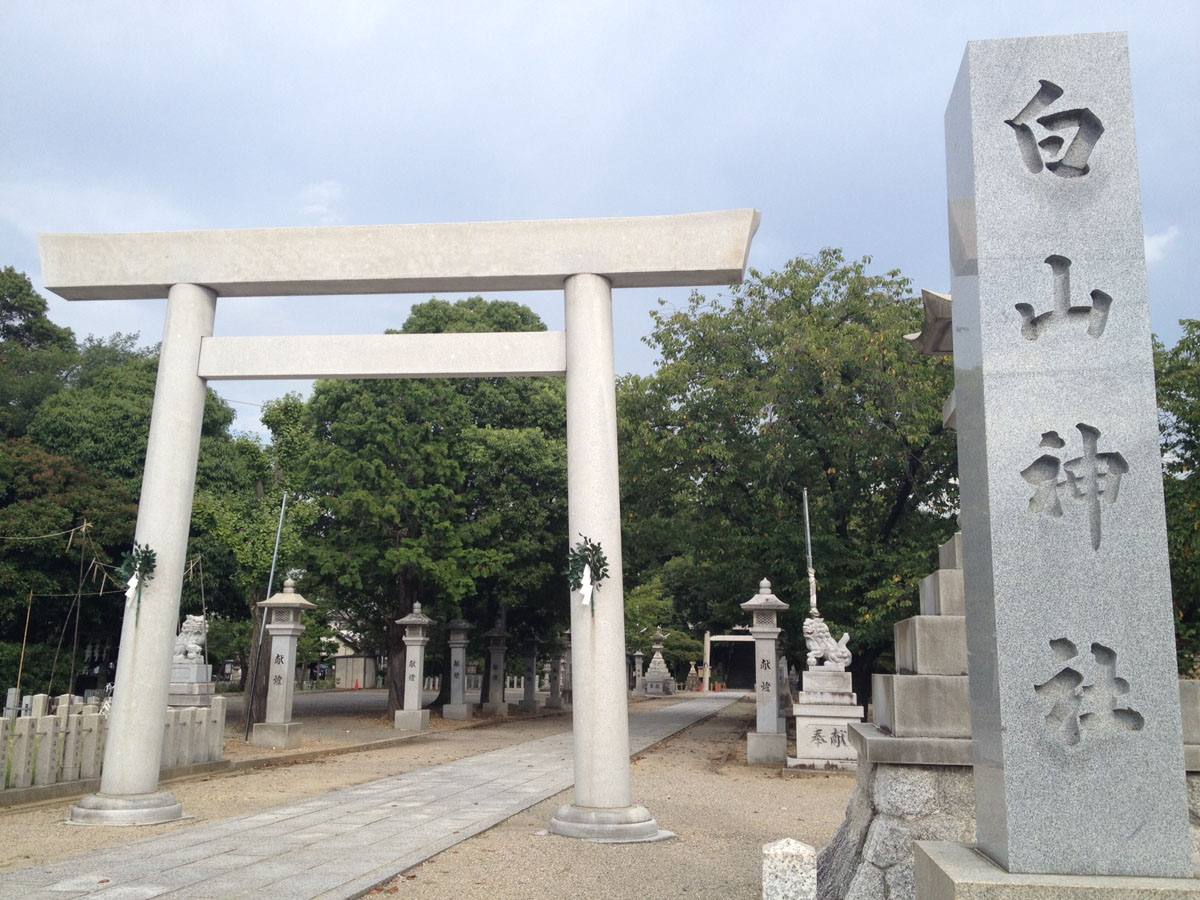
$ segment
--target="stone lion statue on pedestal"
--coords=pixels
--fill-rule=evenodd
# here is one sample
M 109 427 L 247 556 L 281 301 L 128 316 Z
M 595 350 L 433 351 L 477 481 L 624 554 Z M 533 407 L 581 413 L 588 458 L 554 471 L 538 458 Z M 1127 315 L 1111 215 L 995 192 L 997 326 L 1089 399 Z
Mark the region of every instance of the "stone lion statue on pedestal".
M 187 615 L 176 638 L 174 648 L 174 660 L 190 662 L 197 661 L 203 662 L 204 650 L 206 635 L 206 623 L 203 616 L 195 615 Z
M 803 633 L 807 649 L 807 665 L 809 669 L 816 667 L 818 661 L 824 656 L 825 662 L 822 667 L 843 672 L 852 660 L 852 654 L 847 648 L 849 634 L 844 632 L 839 642 L 834 641 L 828 627 L 822 618 L 806 618 L 803 625 Z

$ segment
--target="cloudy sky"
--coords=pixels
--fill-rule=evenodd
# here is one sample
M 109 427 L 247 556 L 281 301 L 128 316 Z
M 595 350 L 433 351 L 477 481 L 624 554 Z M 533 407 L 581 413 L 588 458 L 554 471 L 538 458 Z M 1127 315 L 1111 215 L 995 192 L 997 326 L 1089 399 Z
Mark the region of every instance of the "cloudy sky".
M 1129 33 L 1154 331 L 1171 344 L 1179 334 L 1178 318 L 1200 316 L 1185 260 L 1200 257 L 1197 149 L 1200 144 L 1200 3 L 1090 3 L 778 2 L 357 2 L 45 3 L 40 0 L 3 0 L 0 9 L 0 265 L 13 265 L 42 287 L 35 235 L 41 231 L 133 231 L 287 226 L 384 224 L 648 215 L 753 207 L 763 212 L 749 264 L 764 271 L 829 245 L 872 258 L 878 270 L 900 268 L 920 288 L 949 289 L 942 115 L 968 39 L 1119 30 Z M 418 296 L 228 300 L 218 303 L 217 334 L 377 333 L 401 324 Z M 145 344 L 160 340 L 165 301 L 70 303 L 49 296 L 52 318 L 83 335 L 137 331 Z M 617 371 L 652 372 L 656 356 L 642 341 L 659 298 L 681 304 L 687 291 L 622 291 L 616 295 Z M 224 382 L 215 387 L 239 411 L 238 428 L 258 430 L 257 403 L 305 383 Z M 520 294 L 554 330 L 563 327 L 561 293 Z

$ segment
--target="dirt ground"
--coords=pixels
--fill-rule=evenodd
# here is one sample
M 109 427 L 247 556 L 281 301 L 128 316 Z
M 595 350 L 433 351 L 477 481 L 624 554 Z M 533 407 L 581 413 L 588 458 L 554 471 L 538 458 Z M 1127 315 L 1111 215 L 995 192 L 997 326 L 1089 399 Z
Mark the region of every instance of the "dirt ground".
M 753 724 L 754 704 L 744 700 L 639 755 L 633 767 L 635 801 L 649 807 L 661 826 L 678 834 L 671 840 L 655 844 L 599 845 L 540 834 L 558 807 L 572 799 L 566 791 L 408 871 L 378 892 L 455 900 L 579 896 L 642 899 L 645 895 L 735 898 L 760 896 L 761 844 L 789 836 L 821 848 L 842 821 L 854 783 L 853 775 L 837 774 L 784 777 L 775 770 L 746 766 L 744 733 Z M 553 734 L 570 728 L 569 714 L 542 718 L 515 717 L 478 728 L 452 723 L 398 742 L 386 722 L 374 717 L 334 717 L 306 729 L 306 742 L 297 752 L 326 751 L 381 738 L 389 743 L 372 749 L 170 783 L 169 787 L 192 819 L 154 828 L 90 828 L 65 825 L 73 800 L 0 811 L 0 872 L 57 860 L 235 814 L 250 812 Z M 246 759 L 265 752 L 236 741 L 226 743 L 229 758 Z M 665 698 L 631 705 L 631 714 L 679 701 Z

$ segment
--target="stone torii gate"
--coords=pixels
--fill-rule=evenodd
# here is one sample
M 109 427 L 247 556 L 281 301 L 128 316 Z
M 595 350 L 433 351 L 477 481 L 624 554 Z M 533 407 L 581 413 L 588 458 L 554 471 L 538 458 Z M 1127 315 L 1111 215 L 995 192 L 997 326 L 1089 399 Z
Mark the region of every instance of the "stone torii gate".
M 648 810 L 632 803 L 627 715 L 612 306 L 612 288 L 739 284 L 760 215 L 755 209 L 659 217 L 396 226 L 300 228 L 130 234 L 49 234 L 39 236 L 45 288 L 68 300 L 168 299 L 135 539 L 157 551 L 155 576 L 144 588 L 138 616 L 127 603 L 100 792 L 84 798 L 71 812 L 76 823 L 120 825 L 162 823 L 182 816 L 181 804 L 158 784 L 173 642 L 181 589 L 207 380 L 228 379 L 566 376 L 569 529 L 601 542 L 612 566 L 609 582 L 596 596 L 594 617 L 573 595 L 571 603 L 575 801 L 553 817 L 551 831 L 569 836 L 623 840 L 652 840 L 660 830 Z M 212 337 L 217 298 L 490 291 L 564 290 L 565 332 L 291 337 Z

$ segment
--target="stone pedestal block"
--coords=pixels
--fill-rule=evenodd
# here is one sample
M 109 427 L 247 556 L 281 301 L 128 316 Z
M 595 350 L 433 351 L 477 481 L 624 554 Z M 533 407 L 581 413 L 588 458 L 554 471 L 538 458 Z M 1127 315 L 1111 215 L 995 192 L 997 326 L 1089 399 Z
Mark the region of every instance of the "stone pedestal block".
M 939 547 L 938 564 L 940 569 L 951 570 L 963 568 L 962 537 L 961 531 Z
M 1180 679 L 1180 692 L 1183 741 L 1185 745 L 1200 745 L 1200 680 Z
M 189 683 L 207 683 L 211 681 L 211 665 L 200 663 L 173 661 L 171 668 L 170 682 Z
M 396 711 L 394 715 L 394 728 L 398 730 L 421 731 L 428 729 L 429 717 L 429 709 L 405 709 Z
M 752 765 L 777 766 L 781 767 L 787 764 L 787 734 L 775 734 L 755 732 L 747 732 L 747 762 Z
M 170 691 L 168 695 L 168 707 L 207 707 L 211 706 L 215 691 L 215 685 L 211 683 L 182 683 L 173 681 L 170 685 Z
M 852 690 L 852 678 L 849 672 L 823 668 L 809 668 L 802 673 L 802 689 L 803 693 L 816 692 L 821 692 L 833 694 L 850 694 Z
M 877 674 L 872 677 L 875 725 L 897 737 L 970 738 L 972 734 L 969 691 L 969 678 L 958 676 L 928 675 L 895 675 Z
M 930 616 L 947 615 L 958 616 L 965 615 L 965 600 L 964 577 L 962 569 L 939 569 L 921 581 L 919 590 L 921 615 Z
M 967 675 L 966 616 L 941 615 L 937 616 L 919 615 L 897 622 L 894 626 L 894 648 L 897 671 L 904 675 Z
M 460 704 L 445 704 L 441 712 L 444 719 L 463 720 L 472 718 L 474 713 L 474 704 L 466 703 Z
M 1192 900 L 1200 895 L 1200 879 L 1056 874 L 1015 874 L 1007 872 L 971 844 L 937 841 L 919 841 L 914 844 L 914 880 L 917 900 L 1107 900 Z
M 295 722 L 273 723 L 264 722 L 254 724 L 252 732 L 251 742 L 257 746 L 275 749 L 293 749 L 301 745 L 303 724 Z

